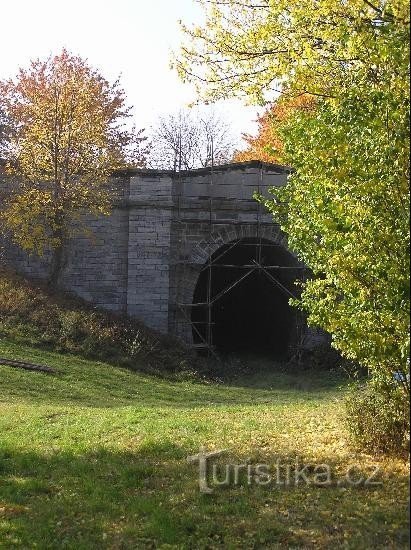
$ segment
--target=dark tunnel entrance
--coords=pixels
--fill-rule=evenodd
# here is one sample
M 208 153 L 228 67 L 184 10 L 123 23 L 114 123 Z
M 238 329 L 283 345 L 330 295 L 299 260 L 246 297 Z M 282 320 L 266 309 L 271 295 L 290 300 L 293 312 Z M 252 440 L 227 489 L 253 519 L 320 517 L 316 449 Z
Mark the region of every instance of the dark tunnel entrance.
M 299 276 L 301 265 L 284 247 L 264 239 L 253 239 L 249 238 L 230 243 L 220 248 L 203 268 L 195 288 L 192 311 L 193 335 L 194 342 L 199 349 L 211 347 L 220 353 L 245 352 L 259 353 L 280 359 L 286 357 L 296 338 L 296 311 L 288 305 L 291 294 L 296 295 L 294 282 Z

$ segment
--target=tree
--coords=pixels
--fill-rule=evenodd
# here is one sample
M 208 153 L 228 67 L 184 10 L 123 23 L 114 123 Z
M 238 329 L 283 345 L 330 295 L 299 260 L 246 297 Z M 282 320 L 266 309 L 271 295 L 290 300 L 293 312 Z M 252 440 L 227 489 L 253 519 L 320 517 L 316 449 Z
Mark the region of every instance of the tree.
M 124 124 L 131 114 L 125 103 L 125 95 L 118 82 L 110 83 L 96 70 L 89 66 L 86 61 L 63 50 L 61 54 L 42 60 L 32 61 L 28 69 L 20 69 L 17 77 L 0 83 L 1 107 L 9 122 L 9 140 L 3 150 L 8 172 L 19 183 L 10 185 L 10 194 L 0 215 L 5 227 L 10 231 L 15 242 L 27 251 L 42 255 L 48 249 L 52 255 L 50 283 L 57 284 L 63 262 L 63 247 L 73 228 L 73 221 L 77 227 L 84 212 L 96 215 L 109 213 L 112 197 L 108 182 L 113 171 L 131 163 L 141 164 L 141 146 L 143 139 L 141 133 L 127 128 Z
M 367 366 L 381 383 L 392 384 L 394 373 L 401 372 L 400 381 L 409 396 L 409 380 L 405 374 L 409 368 L 409 266 L 407 253 L 409 209 L 409 4 L 403 0 L 387 0 L 376 3 L 366 0 L 261 1 L 243 2 L 227 0 L 203 3 L 208 9 L 205 26 L 184 30 L 188 38 L 176 63 L 181 78 L 196 83 L 201 97 L 212 100 L 233 95 L 246 95 L 248 100 L 263 102 L 277 89 L 290 96 L 308 93 L 318 99 L 314 112 L 297 113 L 287 121 L 281 133 L 284 149 L 283 159 L 295 169 L 284 189 L 275 189 L 265 203 L 288 234 L 290 246 L 313 271 L 314 277 L 304 284 L 300 306 L 309 313 L 308 321 L 332 333 L 334 345 L 347 356 Z
M 281 163 L 283 160 L 283 155 L 284 143 L 279 131 L 281 126 L 297 112 L 312 111 L 315 107 L 316 102 L 314 96 L 303 94 L 295 97 L 282 96 L 272 104 L 268 106 L 262 114 L 257 118 L 258 128 L 257 135 L 253 136 L 248 134 L 243 134 L 243 138 L 247 144 L 247 149 L 235 152 L 233 160 L 239 162 L 250 160 L 260 160 L 264 162 Z
M 298 251 L 299 256 L 313 271 L 314 277 L 305 284 L 300 305 L 308 314 L 312 324 L 321 326 L 333 335 L 334 344 L 347 357 L 358 361 L 383 381 L 393 380 L 394 373 L 401 372 L 406 383 L 409 352 L 409 206 L 408 199 L 409 149 L 408 106 L 404 99 L 395 104 L 390 94 L 370 89 L 368 101 L 347 97 L 335 107 L 323 102 L 315 113 L 304 113 L 283 127 L 282 132 L 285 142 L 285 159 L 292 160 L 294 171 L 286 186 L 264 201 L 289 235 L 289 246 Z
M 160 119 L 153 131 L 150 154 L 147 162 L 152 168 L 161 169 L 167 169 L 177 171 L 222 164 L 230 161 L 234 148 L 228 124 L 213 111 L 181 110 L 177 113 L 169 115 Z

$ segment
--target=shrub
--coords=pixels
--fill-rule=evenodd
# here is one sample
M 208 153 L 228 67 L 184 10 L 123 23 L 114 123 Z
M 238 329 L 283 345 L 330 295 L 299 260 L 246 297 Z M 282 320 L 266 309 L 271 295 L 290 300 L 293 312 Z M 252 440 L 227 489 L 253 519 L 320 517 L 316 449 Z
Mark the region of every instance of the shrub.
M 394 381 L 381 385 L 371 381 L 363 385 L 353 385 L 346 399 L 346 422 L 353 443 L 356 448 L 370 452 L 375 453 L 402 454 L 406 452 L 409 445 L 410 422 L 409 411 L 409 397 L 401 385 Z

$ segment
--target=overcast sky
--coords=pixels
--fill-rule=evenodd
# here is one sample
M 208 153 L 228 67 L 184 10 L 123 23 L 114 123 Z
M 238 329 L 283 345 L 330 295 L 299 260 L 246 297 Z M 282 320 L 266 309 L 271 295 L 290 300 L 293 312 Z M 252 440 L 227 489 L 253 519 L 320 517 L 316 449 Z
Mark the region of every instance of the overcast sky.
M 134 106 L 134 114 L 137 127 L 148 127 L 156 122 L 159 116 L 174 111 L 196 99 L 191 87 L 182 84 L 175 73 L 169 67 L 171 50 L 178 48 L 181 38 L 178 20 L 182 19 L 186 23 L 201 21 L 202 10 L 193 0 L 3 0 L 0 4 L 0 50 L 1 54 L 0 78 L 14 76 L 20 66 L 26 66 L 31 59 L 59 52 L 64 46 L 72 52 L 88 59 L 89 63 L 100 70 L 107 79 L 114 80 L 120 75 L 122 84 L 127 94 L 130 104 Z M 253 132 L 255 128 L 256 108 L 246 107 L 238 101 L 229 101 L 218 107 L 232 126 L 235 136 L 240 136 L 241 131 Z

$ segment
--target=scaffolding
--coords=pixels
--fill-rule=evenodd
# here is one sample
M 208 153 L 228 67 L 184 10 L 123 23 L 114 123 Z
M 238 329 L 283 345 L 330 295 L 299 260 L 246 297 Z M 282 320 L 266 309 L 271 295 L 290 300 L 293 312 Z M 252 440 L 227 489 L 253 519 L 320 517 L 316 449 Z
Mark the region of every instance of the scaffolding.
M 207 261 L 200 269 L 200 274 L 206 271 L 206 301 L 187 303 L 177 301 L 176 305 L 183 318 L 199 341 L 191 346 L 198 350 L 205 350 L 207 355 L 219 359 L 213 341 L 213 307 L 217 301 L 230 292 L 256 271 L 261 273 L 288 298 L 297 298 L 297 295 L 280 281 L 276 273 L 283 271 L 291 271 L 300 272 L 300 278 L 304 279 L 306 270 L 305 266 L 265 265 L 263 261 L 262 251 L 263 247 L 277 247 L 282 245 L 267 242 L 263 237 L 262 226 L 262 205 L 260 201 L 256 201 L 257 206 L 255 220 L 251 222 L 237 222 L 243 225 L 252 225 L 255 229 L 255 243 L 246 243 L 242 237 L 229 243 L 225 243 L 223 251 L 216 255 L 209 253 Z M 245 270 L 243 274 L 214 295 L 212 294 L 213 284 L 213 272 L 215 268 Z M 249 263 L 242 265 L 220 262 L 230 251 L 239 246 L 248 246 L 254 248 L 254 256 Z M 209 252 L 214 241 L 213 236 L 214 226 L 223 222 L 214 220 L 213 192 L 211 192 L 208 201 L 208 241 L 205 246 Z M 186 218 L 182 219 L 181 212 L 181 171 L 179 177 L 179 192 L 177 198 L 177 219 L 178 223 L 191 222 Z M 264 165 L 260 162 L 257 193 L 260 197 L 264 184 Z M 193 321 L 192 312 L 194 308 L 204 308 L 206 321 Z M 296 315 L 296 339 L 300 341 L 302 337 L 302 318 Z M 214 183 L 214 164 L 210 168 L 210 179 L 209 183 L 212 190 Z M 179 262 L 185 269 L 198 263 L 186 261 Z M 199 330 L 199 325 L 205 325 L 205 330 Z M 179 280 L 185 281 L 187 277 L 183 276 Z M 239 200 L 227 198 L 223 200 Z M 177 291 L 177 299 L 181 292 Z M 228 225 L 235 225 L 234 221 Z

